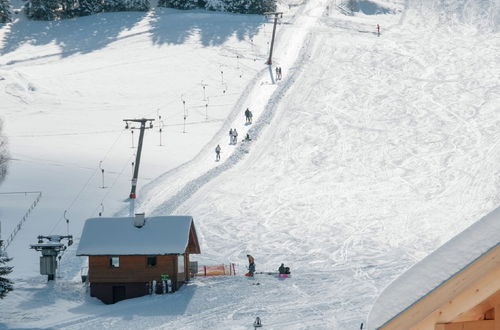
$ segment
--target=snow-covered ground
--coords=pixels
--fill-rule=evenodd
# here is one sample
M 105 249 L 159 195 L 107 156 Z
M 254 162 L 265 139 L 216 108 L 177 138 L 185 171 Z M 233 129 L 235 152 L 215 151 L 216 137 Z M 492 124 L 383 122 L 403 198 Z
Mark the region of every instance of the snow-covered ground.
M 276 83 L 264 64 L 271 27 L 257 17 L 200 12 L 154 11 L 150 14 L 115 13 L 53 23 L 23 21 L 0 30 L 4 37 L 0 64 L 2 109 L 13 158 L 11 173 L 1 190 L 44 190 L 44 197 L 8 251 L 14 258 L 16 290 L 1 302 L 0 327 L 75 328 L 248 329 L 257 315 L 268 329 L 355 329 L 364 321 L 378 293 L 402 272 L 500 203 L 500 67 L 499 4 L 492 2 L 484 9 L 470 1 L 450 0 L 438 7 L 429 1 L 361 1 L 363 13 L 345 17 L 331 0 L 310 0 L 298 6 L 291 6 L 278 33 L 275 62 L 283 67 L 284 80 Z M 129 212 L 123 200 L 128 194 L 131 156 L 130 131 L 123 131 L 121 119 L 132 116 L 158 116 L 157 109 L 166 121 L 165 147 L 158 147 L 158 131 L 147 132 L 140 186 L 137 208 L 151 215 L 188 214 L 194 217 L 202 248 L 201 263 L 236 262 L 243 273 L 246 253 L 255 255 L 258 271 L 277 269 L 281 262 L 291 266 L 293 277 L 283 281 L 262 274 L 252 281 L 239 276 L 197 279 L 175 294 L 134 299 L 107 306 L 90 297 L 78 280 L 82 260 L 74 256 L 74 246 L 63 256 L 60 278 L 49 286 L 38 272 L 37 255 L 26 247 L 39 234 L 66 232 L 62 212 L 69 207 L 73 233 L 78 237 L 85 217 L 95 216 L 104 197 L 105 214 Z M 236 126 L 241 135 L 248 128 L 254 141 L 229 147 L 227 130 Z M 100 160 L 109 175 L 114 188 L 100 189 Z M 205 120 L 202 80 L 209 85 L 209 120 Z M 181 94 L 189 108 L 187 133 L 183 133 Z M 248 105 L 254 113 L 254 124 L 245 127 L 242 112 Z M 23 212 L 25 206 L 12 198 L 4 212 Z M 223 161 L 215 164 L 213 149 L 218 142 L 223 147 Z M 214 23 L 232 21 L 227 30 Z M 375 35 L 375 24 L 381 24 L 381 37 Z M 387 14 L 373 15 L 374 9 Z
M 55 22 L 36 22 L 20 19 L 0 30 L 2 42 L 0 69 L 1 112 L 12 158 L 8 176 L 0 191 L 43 191 L 41 201 L 9 248 L 9 254 L 17 260 L 22 258 L 24 262 L 16 265 L 16 273 L 33 275 L 38 272 L 37 255 L 31 251 L 26 252 L 27 246 L 41 234 L 66 234 L 66 225 L 63 217 L 65 209 L 70 220 L 70 231 L 79 236 L 84 220 L 101 212 L 105 216 L 113 214 L 124 205 L 129 194 L 133 163 L 137 145 L 138 131 L 125 130 L 124 118 L 154 118 L 155 128 L 146 132 L 139 180 L 139 189 L 155 177 L 193 158 L 225 123 L 229 114 L 244 111 L 238 102 L 241 92 L 263 68 L 271 26 L 262 17 L 233 15 L 215 13 L 156 9 L 149 13 L 111 13 Z M 6 239 L 36 195 L 0 195 L 2 223 L 2 237 Z M 99 189 L 102 185 L 101 167 L 104 171 L 104 189 Z M 162 126 L 162 147 L 158 126 Z M 184 113 L 183 99 L 187 105 Z

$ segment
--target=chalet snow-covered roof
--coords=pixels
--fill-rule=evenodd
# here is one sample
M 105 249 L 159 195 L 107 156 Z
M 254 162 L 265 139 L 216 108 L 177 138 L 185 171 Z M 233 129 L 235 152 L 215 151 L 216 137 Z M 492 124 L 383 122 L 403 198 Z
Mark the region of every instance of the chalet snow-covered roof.
M 487 253 L 500 245 L 500 206 L 496 209 L 453 238 L 428 256 L 416 264 L 387 286 L 377 299 L 369 315 L 367 323 L 367 329 L 377 329 L 387 324 L 402 313 L 463 270 Z
M 144 226 L 139 228 L 133 225 L 134 217 L 106 218 L 92 218 L 86 220 L 76 254 L 79 256 L 90 255 L 155 255 L 193 253 L 200 253 L 192 216 L 159 216 L 157 217 L 146 217 Z

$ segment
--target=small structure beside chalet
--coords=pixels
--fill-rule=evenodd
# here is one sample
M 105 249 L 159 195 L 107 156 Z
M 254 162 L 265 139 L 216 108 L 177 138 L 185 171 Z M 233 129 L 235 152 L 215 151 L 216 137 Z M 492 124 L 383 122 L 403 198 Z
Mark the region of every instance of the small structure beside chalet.
M 92 218 L 86 220 L 77 251 L 77 256 L 88 256 L 88 280 L 90 284 L 90 296 L 98 298 L 106 304 L 114 303 L 121 300 L 143 296 L 155 292 L 159 293 L 166 292 L 166 278 L 170 279 L 171 289 L 175 291 L 190 278 L 189 267 L 190 254 L 200 254 L 200 248 L 193 220 L 191 216 L 170 216 L 144 217 L 144 214 L 138 214 L 134 217 L 106 218 Z
M 500 330 L 500 207 L 498 207 L 408 270 L 388 286 L 377 299 L 368 318 L 368 329 L 401 330 Z

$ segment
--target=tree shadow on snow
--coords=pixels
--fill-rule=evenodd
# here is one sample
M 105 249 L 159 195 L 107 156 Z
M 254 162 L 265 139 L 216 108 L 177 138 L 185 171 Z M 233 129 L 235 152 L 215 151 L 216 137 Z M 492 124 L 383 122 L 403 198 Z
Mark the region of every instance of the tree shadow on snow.
M 258 15 L 244 15 L 223 13 L 201 10 L 191 10 L 187 11 L 161 8 L 157 8 L 152 12 L 151 27 L 152 40 L 154 44 L 160 45 L 167 44 L 181 44 L 186 42 L 192 37 L 199 34 L 199 42 L 204 46 L 215 46 L 220 45 L 227 41 L 230 37 L 234 36 L 239 40 L 243 40 L 246 38 L 251 38 L 256 35 L 261 25 L 266 22 L 266 17 Z
M 55 21 L 36 21 L 25 19 L 21 19 L 13 23 L 10 30 L 4 37 L 4 47 L 0 50 L 0 54 L 6 54 L 14 51 L 25 44 L 38 46 L 47 45 L 53 43 L 60 47 L 61 51 L 56 53 L 40 56 L 40 58 L 54 56 L 61 56 L 65 57 L 78 53 L 89 53 L 104 48 L 110 43 L 120 39 L 119 34 L 125 30 L 129 30 L 146 16 L 148 12 L 122 12 L 118 13 L 102 13 L 84 17 Z M 13 61 L 8 64 L 36 59 L 32 58 L 17 61 Z
M 368 0 L 362 0 L 358 1 L 359 11 L 367 15 L 387 14 L 391 14 L 394 12 L 389 8 L 387 8 L 376 3 L 372 2 Z

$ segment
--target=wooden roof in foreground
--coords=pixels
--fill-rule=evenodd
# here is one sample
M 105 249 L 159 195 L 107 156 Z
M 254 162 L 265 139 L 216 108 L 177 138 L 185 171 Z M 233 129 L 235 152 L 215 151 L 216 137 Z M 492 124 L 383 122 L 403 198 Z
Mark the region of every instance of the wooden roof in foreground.
M 475 309 L 478 311 L 484 309 L 477 306 L 484 304 L 494 304 L 500 288 L 500 207 L 498 207 L 408 270 L 388 286 L 380 295 L 376 301 L 368 318 L 367 329 L 435 329 L 435 324 L 465 320 L 461 316 Z

